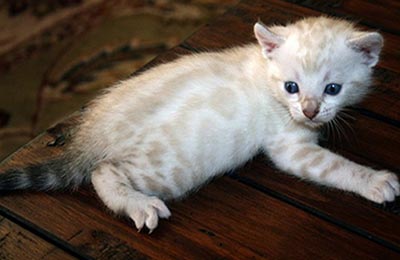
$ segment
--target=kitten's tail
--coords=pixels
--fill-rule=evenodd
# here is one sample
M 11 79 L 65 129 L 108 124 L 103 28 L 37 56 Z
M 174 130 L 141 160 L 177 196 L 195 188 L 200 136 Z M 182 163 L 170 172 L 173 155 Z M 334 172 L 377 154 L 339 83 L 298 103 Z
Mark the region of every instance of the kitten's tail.
M 10 169 L 3 173 L 0 173 L 0 191 L 4 191 L 23 190 L 27 189 L 34 190 L 57 190 L 69 188 L 76 188 L 81 185 L 90 181 L 91 172 L 92 168 L 92 164 L 86 162 L 81 164 L 82 160 L 73 160 L 77 159 L 70 155 L 67 155 L 40 165 L 36 165 L 21 169 Z

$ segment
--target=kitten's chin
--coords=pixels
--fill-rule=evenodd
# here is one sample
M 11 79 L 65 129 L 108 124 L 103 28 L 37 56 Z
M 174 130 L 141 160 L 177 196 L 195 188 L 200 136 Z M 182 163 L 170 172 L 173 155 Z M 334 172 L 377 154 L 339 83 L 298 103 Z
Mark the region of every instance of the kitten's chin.
M 298 120 L 298 123 L 300 123 L 310 128 L 316 129 L 322 127 L 326 122 L 321 121 L 317 120 L 301 119 L 303 120 Z
M 325 123 L 324 122 L 320 122 L 308 120 L 303 122 L 306 126 L 307 126 L 311 128 L 316 128 L 314 129 L 322 127 Z

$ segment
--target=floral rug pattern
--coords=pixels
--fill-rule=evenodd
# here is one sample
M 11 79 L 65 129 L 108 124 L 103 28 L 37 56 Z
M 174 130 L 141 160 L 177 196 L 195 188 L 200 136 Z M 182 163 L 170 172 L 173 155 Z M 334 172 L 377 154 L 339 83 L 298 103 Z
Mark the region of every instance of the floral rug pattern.
M 157 55 L 176 45 L 212 18 L 221 14 L 228 8 L 235 5 L 239 0 L 85 0 L 22 0 L 8 1 L 0 0 L 0 161 L 41 132 L 59 120 L 77 110 L 95 96 L 103 88 L 119 80 L 124 79 Z

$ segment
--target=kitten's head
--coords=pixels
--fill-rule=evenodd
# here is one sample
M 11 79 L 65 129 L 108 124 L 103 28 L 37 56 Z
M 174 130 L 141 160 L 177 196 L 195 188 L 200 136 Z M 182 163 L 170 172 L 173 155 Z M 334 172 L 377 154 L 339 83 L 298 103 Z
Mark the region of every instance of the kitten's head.
M 254 27 L 255 35 L 261 47 L 263 57 L 268 60 L 267 72 L 268 76 L 268 85 L 272 87 L 272 91 L 275 97 L 288 108 L 292 117 L 295 121 L 316 127 L 333 119 L 342 108 L 360 101 L 367 92 L 371 81 L 371 69 L 378 62 L 379 54 L 383 44 L 383 39 L 381 35 L 375 32 L 364 32 L 357 30 L 351 23 L 341 20 L 323 17 L 308 18 L 287 26 L 275 26 L 267 28 L 260 22 L 256 23 Z

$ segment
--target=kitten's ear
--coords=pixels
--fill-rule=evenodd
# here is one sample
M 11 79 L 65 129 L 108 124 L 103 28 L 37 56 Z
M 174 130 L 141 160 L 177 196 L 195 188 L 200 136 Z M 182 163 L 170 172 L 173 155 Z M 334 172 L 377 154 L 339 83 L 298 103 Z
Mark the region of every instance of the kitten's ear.
M 258 42 L 262 48 L 262 53 L 265 58 L 270 57 L 271 52 L 275 49 L 279 47 L 283 42 L 283 38 L 280 36 L 270 31 L 262 22 L 258 21 L 254 26 L 254 32 L 256 39 L 257 37 Z
M 375 66 L 379 60 L 379 55 L 383 45 L 383 37 L 379 33 L 375 32 L 368 32 L 366 33 L 359 33 L 355 35 L 350 39 L 348 41 L 350 47 L 354 50 L 362 53 L 365 64 L 371 67 Z

